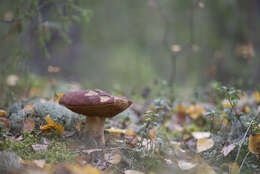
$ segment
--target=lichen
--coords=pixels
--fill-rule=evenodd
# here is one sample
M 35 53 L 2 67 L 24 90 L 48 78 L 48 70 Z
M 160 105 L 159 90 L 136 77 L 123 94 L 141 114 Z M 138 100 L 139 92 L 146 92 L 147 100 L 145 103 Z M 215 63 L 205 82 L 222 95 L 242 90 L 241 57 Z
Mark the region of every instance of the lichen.
M 73 151 L 68 148 L 66 143 L 59 137 L 55 137 L 53 134 L 53 138 L 48 140 L 49 141 L 47 150 L 38 151 L 34 151 L 32 147 L 32 145 L 37 144 L 42 144 L 42 138 L 38 136 L 31 134 L 27 133 L 23 133 L 23 140 L 19 141 L 15 141 L 10 139 L 6 139 L 4 147 L 5 147 L 5 150 L 14 151 L 18 155 L 24 160 L 31 160 L 46 159 L 44 160 L 48 163 L 65 162 L 71 161 L 77 157 L 78 153 Z

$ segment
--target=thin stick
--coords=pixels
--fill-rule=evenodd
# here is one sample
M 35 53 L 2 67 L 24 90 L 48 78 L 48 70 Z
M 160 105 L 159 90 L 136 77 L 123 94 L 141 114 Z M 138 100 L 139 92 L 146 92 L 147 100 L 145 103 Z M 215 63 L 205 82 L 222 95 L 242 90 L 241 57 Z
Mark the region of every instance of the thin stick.
M 245 140 L 246 136 L 252 125 L 257 116 L 258 116 L 259 112 L 256 114 L 256 115 L 251 121 L 242 139 L 240 143 L 239 142 L 239 147 L 236 157 L 235 162 L 237 162 L 239 156 L 242 146 L 242 145 Z
M 244 158 L 240 166 L 238 174 L 239 174 L 248 156 L 250 152 L 247 152 L 247 153 Z

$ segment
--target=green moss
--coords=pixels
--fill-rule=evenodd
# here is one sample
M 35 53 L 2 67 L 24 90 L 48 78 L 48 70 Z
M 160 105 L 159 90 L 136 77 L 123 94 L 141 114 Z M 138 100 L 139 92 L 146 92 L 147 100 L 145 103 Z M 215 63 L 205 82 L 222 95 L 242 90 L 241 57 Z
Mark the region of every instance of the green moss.
M 32 147 L 32 145 L 37 144 L 42 144 L 40 136 L 38 136 L 31 134 L 25 133 L 23 134 L 24 138 L 22 141 L 15 141 L 8 139 L 5 142 L 5 149 L 8 150 L 16 152 L 22 159 L 26 160 L 30 160 L 45 159 L 47 163 L 63 162 L 67 161 L 71 161 L 79 154 L 67 148 L 67 143 L 63 142 L 61 138 L 57 137 L 54 136 L 53 138 L 49 140 L 49 142 L 47 150 L 38 151 L 34 151 Z

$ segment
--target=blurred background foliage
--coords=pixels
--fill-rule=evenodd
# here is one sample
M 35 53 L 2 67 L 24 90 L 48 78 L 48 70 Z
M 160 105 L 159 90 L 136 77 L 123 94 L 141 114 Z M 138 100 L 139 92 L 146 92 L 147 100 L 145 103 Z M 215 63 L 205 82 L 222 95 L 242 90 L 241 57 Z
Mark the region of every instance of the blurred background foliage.
M 259 51 L 258 47 L 260 40 L 258 36 L 260 8 L 260 2 L 256 0 L 220 0 L 216 1 L 196 0 L 115 0 L 105 1 L 83 0 L 1 0 L 0 13 L 0 42 L 1 46 L 0 63 L 0 106 L 7 105 L 11 98 L 18 96 L 29 96 L 48 85 L 53 91 L 57 90 L 56 80 L 71 82 L 75 84 L 81 84 L 82 88 L 98 88 L 108 91 L 123 91 L 128 95 L 134 94 L 155 83 L 159 79 L 163 79 L 171 86 L 180 87 L 184 89 L 202 87 L 206 85 L 211 81 L 218 81 L 224 84 L 231 84 L 243 89 L 254 88 L 259 84 L 260 60 L 257 56 Z

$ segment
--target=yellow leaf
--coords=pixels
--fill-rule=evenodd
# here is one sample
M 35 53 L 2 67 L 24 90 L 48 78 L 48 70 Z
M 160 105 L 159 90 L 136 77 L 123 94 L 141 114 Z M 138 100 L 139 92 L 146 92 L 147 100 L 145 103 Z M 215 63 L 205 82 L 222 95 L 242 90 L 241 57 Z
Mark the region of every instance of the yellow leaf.
M 118 134 L 123 133 L 124 133 L 124 130 L 120 129 L 104 129 L 110 133 L 120 133 Z
M 43 125 L 45 126 L 41 126 L 40 129 L 42 133 L 48 133 L 53 127 L 49 125 Z
M 187 107 L 181 104 L 178 104 L 177 108 L 176 109 L 177 112 L 186 112 L 187 108 Z
M 76 165 L 71 165 L 68 167 L 72 172 L 74 174 L 101 174 L 101 171 L 89 165 L 84 166 Z
M 45 118 L 45 119 L 48 124 L 40 127 L 41 131 L 45 133 L 49 132 L 53 127 L 56 131 L 56 134 L 62 134 L 64 132 L 64 128 L 61 124 L 57 123 L 56 123 L 51 119 L 50 115 L 47 115 Z
M 227 99 L 226 99 L 222 101 L 222 105 L 224 108 L 228 108 L 231 109 L 232 107 L 230 103 Z
M 249 137 L 249 139 L 248 148 L 250 152 L 256 155 L 259 155 L 260 153 L 260 133 L 256 133 L 258 134 L 251 134 Z
M 56 135 L 57 133 L 58 135 L 63 133 L 64 131 L 64 127 L 60 124 L 57 123 L 55 126 L 56 131 Z
M 246 105 L 243 109 L 243 111 L 246 113 L 248 113 L 252 110 L 247 106 Z
M 53 99 L 54 102 L 59 103 L 60 98 L 65 94 L 61 93 L 57 93 L 55 97 Z
M 4 117 L 8 115 L 6 111 L 1 109 L 0 110 L 0 116 Z
M 197 104 L 192 104 L 194 105 L 189 106 L 186 111 L 190 116 L 192 119 L 196 119 L 201 115 L 202 115 L 206 112 L 204 108 L 201 106 Z
M 136 134 L 134 131 L 130 130 L 116 129 L 104 129 L 110 133 L 115 134 L 119 134 L 123 133 L 123 134 L 131 136 L 135 136 Z
M 214 141 L 212 139 L 206 138 L 200 138 L 202 139 L 198 139 L 197 142 L 197 152 L 199 153 L 207 150 L 213 147 L 214 145 Z
M 260 103 L 260 93 L 256 91 L 255 92 L 254 91 L 252 95 L 256 102 Z
M 45 121 L 49 124 L 48 125 L 55 127 L 56 123 L 51 119 L 50 115 L 48 115 L 45 117 Z
M 240 169 L 237 163 L 233 162 L 235 163 L 231 163 L 227 166 L 229 166 L 229 174 L 238 174 Z
M 125 133 L 125 135 L 131 136 L 135 136 L 137 134 L 135 132 L 131 130 L 127 130 Z

